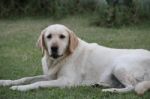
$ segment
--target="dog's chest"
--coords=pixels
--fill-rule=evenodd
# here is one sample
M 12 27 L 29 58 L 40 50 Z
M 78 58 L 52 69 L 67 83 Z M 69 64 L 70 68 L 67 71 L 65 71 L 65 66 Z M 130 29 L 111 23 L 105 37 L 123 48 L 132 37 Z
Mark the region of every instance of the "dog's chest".
M 47 58 L 42 60 L 45 60 L 43 61 L 42 62 L 43 73 L 45 74 L 48 75 L 56 74 L 56 72 L 58 72 L 60 68 L 60 64 L 57 64 L 60 62 L 55 61 L 51 61 Z

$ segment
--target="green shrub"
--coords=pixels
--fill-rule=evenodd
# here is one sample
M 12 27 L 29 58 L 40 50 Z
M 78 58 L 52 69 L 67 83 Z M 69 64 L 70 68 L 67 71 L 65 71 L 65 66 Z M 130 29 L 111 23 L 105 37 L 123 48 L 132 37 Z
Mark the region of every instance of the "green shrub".
M 142 18 L 150 18 L 150 0 L 134 0 L 137 10 L 137 13 L 139 13 L 139 16 Z
M 0 17 L 3 18 L 11 17 L 28 16 L 47 16 L 54 17 L 54 19 L 61 18 L 63 18 L 68 15 L 72 15 L 86 13 L 93 16 L 94 17 L 93 20 L 92 24 L 103 26 L 120 26 L 125 25 L 138 23 L 141 21 L 145 20 L 150 19 L 150 0 L 22 0 L 1 0 L 0 7 Z M 111 2 L 114 1 L 115 1 L 115 3 Z
M 88 12 L 92 11 L 96 8 L 97 0 L 22 0 L 8 0 L 10 1 L 5 0 L 1 0 L 0 7 L 0 17 L 4 17 L 21 16 L 19 15 L 28 16 L 48 16 L 59 17 L 61 18 L 67 15 L 70 15 L 78 13 Z
M 125 25 L 130 25 L 137 24 L 141 22 L 146 19 L 150 19 L 150 1 L 148 0 L 118 0 L 118 2 L 111 2 L 114 0 L 106 0 L 108 5 L 108 7 L 103 9 L 104 10 L 103 14 L 102 11 L 97 11 L 96 14 L 97 18 L 96 16 L 95 20 L 91 23 L 98 26 L 103 26 L 110 27 L 114 26 L 117 27 Z

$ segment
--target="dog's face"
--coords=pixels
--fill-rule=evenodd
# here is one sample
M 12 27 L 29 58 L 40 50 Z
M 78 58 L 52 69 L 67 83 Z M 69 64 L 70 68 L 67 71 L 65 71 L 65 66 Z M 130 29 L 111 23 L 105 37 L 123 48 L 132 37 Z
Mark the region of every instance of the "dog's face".
M 52 26 L 51 26 L 48 28 L 47 29 L 45 33 L 44 38 L 45 44 L 48 51 L 49 56 L 51 56 L 53 58 L 57 58 L 61 56 L 63 56 L 63 55 L 65 52 L 68 46 L 69 40 L 69 35 L 67 31 L 62 27 L 54 25 Z
M 72 53 L 75 48 L 76 48 L 78 44 L 78 40 L 74 33 L 66 27 L 64 25 L 54 24 L 56 25 L 51 25 L 42 31 L 42 32 L 39 38 L 38 43 L 39 47 L 44 51 L 42 52 L 46 52 L 50 58 L 56 59 L 60 57 L 61 57 L 67 53 L 68 50 L 70 54 L 71 53 Z

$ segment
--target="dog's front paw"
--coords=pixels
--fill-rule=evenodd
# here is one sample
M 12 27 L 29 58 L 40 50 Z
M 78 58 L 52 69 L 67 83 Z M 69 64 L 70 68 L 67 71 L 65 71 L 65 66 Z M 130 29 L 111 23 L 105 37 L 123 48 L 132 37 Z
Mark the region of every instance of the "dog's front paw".
M 11 90 L 24 91 L 26 91 L 31 90 L 25 85 L 22 85 L 18 86 L 14 86 L 10 87 Z
M 12 84 L 12 80 L 0 80 L 0 86 L 10 86 Z
M 18 88 L 18 86 L 13 86 L 9 88 L 12 90 L 17 90 Z

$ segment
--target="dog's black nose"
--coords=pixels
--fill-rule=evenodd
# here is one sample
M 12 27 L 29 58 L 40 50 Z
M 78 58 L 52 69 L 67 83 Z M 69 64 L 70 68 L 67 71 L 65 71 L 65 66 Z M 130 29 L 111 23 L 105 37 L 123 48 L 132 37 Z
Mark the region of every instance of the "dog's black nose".
M 56 46 L 52 46 L 51 49 L 52 53 L 57 53 L 58 49 L 58 47 Z
M 58 47 L 56 46 L 52 46 L 51 49 L 51 57 L 53 57 L 55 59 L 59 57 L 58 52 Z

